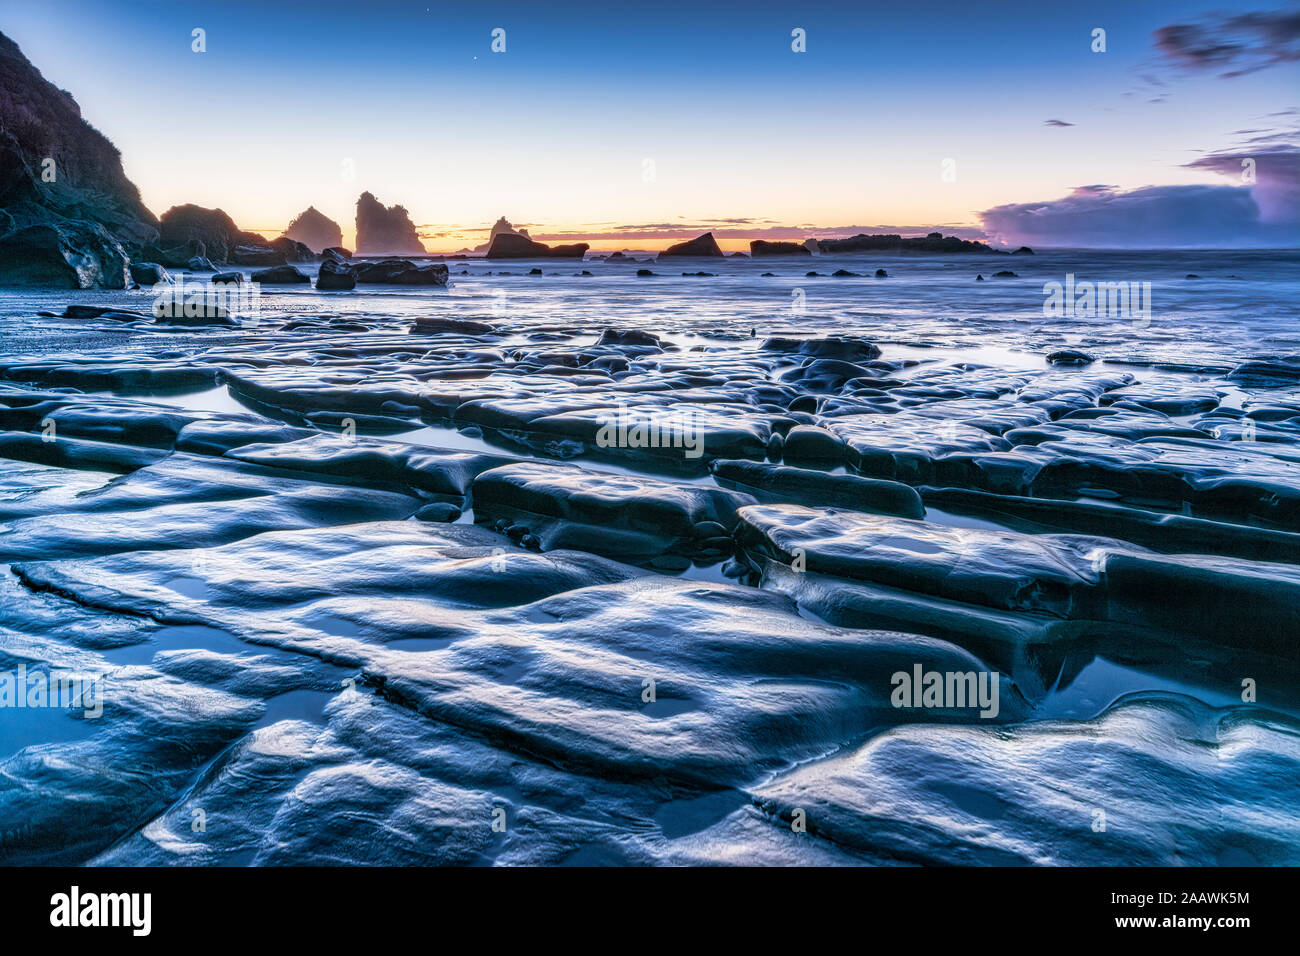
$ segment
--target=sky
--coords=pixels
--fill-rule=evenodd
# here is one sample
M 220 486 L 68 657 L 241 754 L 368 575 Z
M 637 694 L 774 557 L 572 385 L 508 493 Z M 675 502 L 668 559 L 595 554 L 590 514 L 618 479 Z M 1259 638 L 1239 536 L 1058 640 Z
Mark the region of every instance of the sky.
M 591 242 L 594 247 L 654 249 L 711 229 L 726 249 L 746 248 L 749 239 L 931 231 L 1030 245 L 1300 245 L 1300 113 L 1300 4 L 1296 0 L 1049 3 L 959 0 L 892 2 L 597 3 L 271 2 L 192 3 L 187 0 L 0 0 L 0 25 L 49 80 L 72 93 L 86 118 L 119 146 L 126 170 L 155 214 L 185 202 L 225 209 L 242 227 L 275 235 L 310 204 L 339 222 L 351 243 L 356 198 L 363 190 L 408 209 L 430 251 L 450 251 L 481 242 L 500 215 L 542 240 Z

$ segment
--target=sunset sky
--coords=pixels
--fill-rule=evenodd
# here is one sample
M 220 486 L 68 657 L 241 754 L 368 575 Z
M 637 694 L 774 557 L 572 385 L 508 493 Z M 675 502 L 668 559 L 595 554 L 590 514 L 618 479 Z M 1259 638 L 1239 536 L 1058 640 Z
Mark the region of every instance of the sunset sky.
M 184 201 L 223 208 L 243 227 L 276 234 L 310 204 L 339 221 L 351 243 L 355 200 L 363 189 L 408 208 L 430 250 L 443 251 L 482 242 L 491 223 L 503 215 L 538 238 L 588 239 L 598 248 L 655 248 L 711 228 L 727 248 L 744 248 L 749 237 L 831 235 L 857 231 L 943 231 L 1022 242 L 1044 215 L 1021 204 L 1052 203 L 1047 238 L 1108 237 L 1151 221 L 1151 212 L 1112 217 L 1115 195 L 1144 187 L 1220 187 L 1149 192 L 1171 233 L 1205 195 L 1234 206 L 1240 241 L 1284 235 L 1296 222 L 1295 92 L 1300 86 L 1294 3 L 1156 2 L 968 2 L 656 4 L 304 2 L 0 1 L 0 25 L 50 81 L 74 94 L 86 118 L 120 147 L 126 170 L 156 214 Z M 1261 154 L 1255 191 L 1241 182 L 1239 157 Z M 807 53 L 791 51 L 793 29 L 806 30 Z M 206 30 L 206 53 L 191 51 L 193 28 Z M 1092 53 L 1092 30 L 1106 30 L 1106 53 Z M 505 53 L 491 52 L 493 28 L 505 29 Z M 944 160 L 952 160 L 956 181 L 943 181 Z M 1231 20 L 1258 10 L 1270 18 Z

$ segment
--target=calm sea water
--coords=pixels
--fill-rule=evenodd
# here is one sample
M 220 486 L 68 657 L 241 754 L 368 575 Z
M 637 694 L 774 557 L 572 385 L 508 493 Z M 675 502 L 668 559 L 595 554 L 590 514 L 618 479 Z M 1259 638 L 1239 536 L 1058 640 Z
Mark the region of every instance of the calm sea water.
M 261 318 L 267 322 L 323 315 L 404 321 L 421 314 L 480 319 L 520 333 L 551 329 L 594 331 L 613 326 L 690 336 L 720 331 L 735 334 L 854 332 L 895 346 L 958 349 L 966 362 L 1039 365 L 1038 353 L 1064 347 L 1081 348 L 1101 357 L 1220 363 L 1255 355 L 1300 353 L 1300 251 L 1212 251 L 1142 252 L 1055 250 L 1028 256 L 923 257 L 892 255 L 665 261 L 628 264 L 570 260 L 448 261 L 453 280 L 450 289 L 371 287 L 347 293 L 319 293 L 308 287 L 262 287 Z M 70 301 L 148 311 L 154 291 L 91 292 L 0 290 L 0 353 L 181 351 L 219 343 L 227 333 L 167 329 L 154 333 L 90 334 L 83 323 L 35 318 L 37 310 L 60 311 Z M 1150 315 L 1044 316 L 1045 283 L 1065 283 L 1072 274 L 1076 281 L 1149 283 Z M 991 278 L 999 270 L 1013 270 L 1016 278 Z M 830 277 L 839 268 L 862 276 Z M 638 268 L 650 268 L 656 276 L 637 277 Z M 712 276 L 682 276 L 700 270 Z M 873 277 L 883 267 L 888 278 Z

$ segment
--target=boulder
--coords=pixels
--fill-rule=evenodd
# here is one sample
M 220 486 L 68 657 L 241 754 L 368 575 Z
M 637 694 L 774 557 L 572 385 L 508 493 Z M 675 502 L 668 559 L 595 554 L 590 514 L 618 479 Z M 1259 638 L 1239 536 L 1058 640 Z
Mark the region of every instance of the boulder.
M 495 328 L 488 324 L 474 321 L 435 316 L 422 316 L 415 317 L 412 332 L 431 333 L 446 332 L 473 335 L 488 334 L 494 332 Z
M 447 265 L 435 263 L 419 266 L 409 260 L 401 259 L 388 259 L 375 262 L 363 262 L 354 266 L 355 282 L 365 284 L 415 285 L 433 285 L 446 286 L 449 272 Z
M 322 262 L 317 276 L 316 285 L 317 290 L 350 290 L 355 288 L 357 280 L 352 267 L 332 258 L 325 258 Z
M 292 265 L 282 265 L 252 273 L 252 281 L 264 284 L 310 284 L 310 277 Z
M 129 266 L 131 278 L 138 284 L 143 286 L 147 285 L 151 286 L 169 280 L 168 274 L 162 266 L 156 263 L 148 262 L 132 262 Z
M 672 245 L 659 254 L 659 258 L 670 257 L 725 257 L 713 236 L 711 231 L 693 239 Z
M 128 255 L 115 238 L 100 223 L 66 220 L 17 229 L 0 238 L 0 285 L 78 289 L 108 288 L 121 290 L 129 285 Z
M 1091 364 L 1095 361 L 1094 357 L 1078 350 L 1064 349 L 1050 353 L 1046 358 L 1047 363 L 1051 365 L 1079 367 Z

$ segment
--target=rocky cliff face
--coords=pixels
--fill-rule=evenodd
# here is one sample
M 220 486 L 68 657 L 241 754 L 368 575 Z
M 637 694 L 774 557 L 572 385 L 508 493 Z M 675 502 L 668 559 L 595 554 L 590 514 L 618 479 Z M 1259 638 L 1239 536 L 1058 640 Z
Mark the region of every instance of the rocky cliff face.
M 215 262 L 233 262 L 235 250 L 240 247 L 260 247 L 266 245 L 261 236 L 240 230 L 230 217 L 222 209 L 209 209 L 191 204 L 186 204 L 169 208 L 160 219 L 159 259 L 177 259 L 177 266 L 192 256 L 204 256 Z
M 357 201 L 356 220 L 356 236 L 357 254 L 407 255 L 423 254 L 427 251 L 420 242 L 406 209 L 400 205 L 386 207 L 371 193 L 363 192 Z
M 284 236 L 304 244 L 314 251 L 319 253 L 328 248 L 342 247 L 342 234 L 340 225 L 313 207 L 308 208 L 294 219 L 285 230 Z
M 85 122 L 73 98 L 44 79 L 11 39 L 0 33 L 0 250 L 0 284 L 121 287 L 129 282 L 128 254 L 155 240 L 158 221 L 141 203 L 138 190 L 125 175 L 119 152 L 106 137 Z

